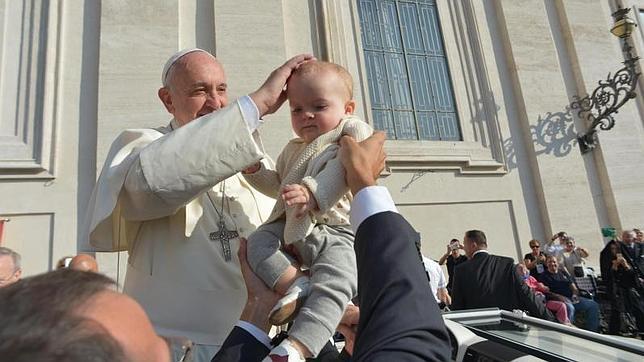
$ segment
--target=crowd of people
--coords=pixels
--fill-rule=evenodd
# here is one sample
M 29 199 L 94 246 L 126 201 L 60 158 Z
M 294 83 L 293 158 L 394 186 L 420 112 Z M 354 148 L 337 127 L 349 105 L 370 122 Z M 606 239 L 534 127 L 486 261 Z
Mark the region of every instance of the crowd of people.
M 586 265 L 586 260 L 591 256 L 587 249 L 575 243 L 575 239 L 563 231 L 554 235 L 543 245 L 535 239 L 529 241 L 530 252 L 525 255 L 522 262 L 515 265 L 513 259 L 489 255 L 485 233 L 478 231 L 468 231 L 464 239 L 465 245 L 453 238 L 447 246 L 447 252 L 436 262 L 424 256 L 424 264 L 429 277 L 437 281 L 430 284 L 437 301 L 449 309 L 464 309 L 494 307 L 511 310 L 520 309 L 540 318 L 557 321 L 568 326 L 579 327 L 592 331 L 641 337 L 644 331 L 644 235 L 640 229 L 625 230 L 619 238 L 615 237 L 614 230 L 606 229 L 606 236 L 611 238 L 600 254 L 600 275 Z M 446 264 L 450 281 L 441 284 L 444 277 L 442 270 L 437 270 L 433 265 Z M 466 251 L 465 255 L 460 254 L 462 249 Z M 454 303 L 445 303 L 448 299 Z
M 450 342 L 438 307 L 461 309 L 488 307 L 525 310 L 532 316 L 554 321 L 572 324 L 578 314 L 584 314 L 583 328 L 598 331 L 598 304 L 580 293 L 572 276 L 589 253 L 564 233 L 557 234 L 541 251 L 539 241 L 518 267 L 511 258 L 489 254 L 487 236 L 481 230 L 468 230 L 461 241 L 453 239 L 438 263 L 420 254 L 420 234 L 398 213 L 388 190 L 375 184 L 384 166 L 384 132 L 375 132 L 355 115 L 351 75 L 338 64 L 319 61 L 307 54 L 295 56 L 273 71 L 256 91 L 229 103 L 225 73 L 219 61 L 208 52 L 197 48 L 180 51 L 169 58 L 162 71 L 158 98 L 173 118 L 165 127 L 124 130 L 112 144 L 88 206 L 82 249 L 97 251 L 128 251 L 128 267 L 122 293 L 116 292 L 114 282 L 100 274 L 95 260 L 86 254 L 60 260 L 59 270 L 21 280 L 20 255 L 0 247 L 0 321 L 0 354 L 15 361 L 48 360 L 81 360 L 184 361 L 299 361 L 309 358 L 326 361 L 350 358 L 357 361 L 448 360 Z M 624 242 L 612 242 L 602 254 L 602 274 L 621 298 L 614 310 L 632 314 L 641 301 L 632 286 L 641 284 L 641 234 L 625 234 Z M 259 132 L 266 116 L 278 110 L 286 100 L 289 105 L 292 131 L 297 137 L 289 141 L 274 165 L 265 153 Z M 342 355 L 328 341 L 336 330 L 347 338 Z M 287 333 L 270 340 L 271 326 L 291 323 Z M 440 266 L 447 262 L 448 280 Z

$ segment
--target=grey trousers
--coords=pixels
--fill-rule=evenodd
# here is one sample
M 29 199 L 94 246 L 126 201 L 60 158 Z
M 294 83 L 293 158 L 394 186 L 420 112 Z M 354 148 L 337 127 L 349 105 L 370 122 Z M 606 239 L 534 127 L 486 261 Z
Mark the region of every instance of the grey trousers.
M 349 228 L 318 224 L 305 240 L 293 244 L 302 259 L 303 266 L 309 268 L 311 277 L 311 292 L 289 331 L 289 335 L 304 344 L 315 357 L 318 353 L 333 334 L 343 314 L 347 304 L 357 293 L 357 274 L 355 254 L 353 247 L 354 236 Z M 292 257 L 280 250 L 280 245 L 283 238 L 284 220 L 262 225 L 248 238 L 248 260 L 252 270 L 272 289 L 279 278 L 294 261 Z

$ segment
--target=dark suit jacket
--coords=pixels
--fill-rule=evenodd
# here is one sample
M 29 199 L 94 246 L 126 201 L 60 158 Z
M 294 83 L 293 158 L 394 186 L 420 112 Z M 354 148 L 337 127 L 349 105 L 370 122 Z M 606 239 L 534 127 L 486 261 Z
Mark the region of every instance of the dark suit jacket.
M 367 218 L 358 229 L 355 240 L 355 247 L 358 269 L 358 289 L 360 305 L 360 317 L 357 337 L 352 361 L 445 361 L 449 359 L 450 353 L 449 339 L 438 307 L 427 285 L 427 277 L 415 243 L 419 236 L 400 214 L 389 212 L 383 212 Z M 267 355 L 268 349 L 242 329 L 235 327 L 212 361 L 259 361 Z
M 452 304 L 451 308 L 455 310 L 494 307 L 506 310 L 520 309 L 528 312 L 531 316 L 553 321 L 554 317 L 545 307 L 543 303 L 538 302 L 530 289 L 520 278 L 516 271 L 513 259 L 481 252 L 468 261 L 456 266 L 454 273 L 454 280 L 452 292 Z
M 217 354 L 213 357 L 212 362 L 217 362 L 256 361 L 260 361 L 268 354 L 269 350 L 268 348 L 243 329 L 235 326 L 226 339 Z
M 622 243 L 623 247 L 622 248 L 622 252 L 625 250 L 632 263 L 631 264 L 635 266 L 640 272 L 644 271 L 644 245 L 635 242 L 633 248 L 628 247 L 625 243 Z
M 415 245 L 419 235 L 400 214 L 389 212 L 383 212 L 370 217 L 361 224 L 356 234 L 355 247 L 358 270 L 358 292 L 360 304 L 360 318 L 356 343 L 352 361 L 447 361 L 450 356 L 449 338 L 446 331 L 443 320 L 430 288 L 427 288 L 427 277 L 418 250 Z

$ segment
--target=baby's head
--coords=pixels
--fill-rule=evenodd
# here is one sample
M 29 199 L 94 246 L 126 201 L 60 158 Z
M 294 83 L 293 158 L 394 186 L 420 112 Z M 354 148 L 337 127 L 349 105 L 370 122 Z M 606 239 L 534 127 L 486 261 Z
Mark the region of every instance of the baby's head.
M 291 120 L 293 129 L 300 138 L 309 143 L 321 135 L 334 129 L 345 115 L 352 114 L 355 108 L 355 103 L 352 90 L 353 84 L 351 75 L 341 66 L 333 63 L 318 61 L 311 61 L 303 64 L 297 69 L 293 73 L 287 84 L 287 96 L 291 112 Z

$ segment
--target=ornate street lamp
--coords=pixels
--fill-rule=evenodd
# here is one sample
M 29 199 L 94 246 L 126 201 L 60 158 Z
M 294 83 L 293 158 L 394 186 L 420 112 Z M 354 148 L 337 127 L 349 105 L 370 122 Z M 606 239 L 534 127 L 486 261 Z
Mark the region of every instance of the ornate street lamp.
M 578 136 L 579 147 L 582 154 L 589 152 L 596 147 L 598 126 L 600 130 L 610 130 L 615 124 L 614 114 L 618 113 L 618 109 L 630 99 L 636 97 L 635 89 L 640 75 L 637 68 L 638 57 L 633 55 L 633 48 L 629 42 L 632 30 L 637 26 L 635 22 L 627 16 L 631 8 L 620 8 L 612 14 L 615 22 L 610 32 L 620 38 L 623 45 L 622 50 L 625 56 L 624 67 L 617 71 L 613 76 L 609 73 L 606 80 L 599 81 L 599 86 L 589 95 L 581 99 L 577 98 L 569 105 L 571 109 L 577 110 L 578 116 L 590 126 L 586 133 Z

